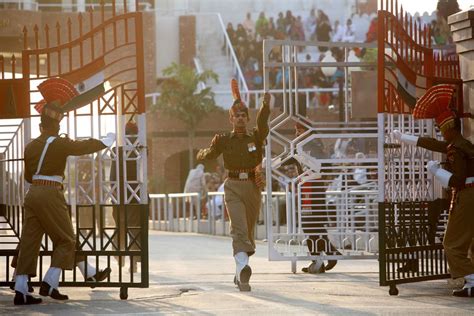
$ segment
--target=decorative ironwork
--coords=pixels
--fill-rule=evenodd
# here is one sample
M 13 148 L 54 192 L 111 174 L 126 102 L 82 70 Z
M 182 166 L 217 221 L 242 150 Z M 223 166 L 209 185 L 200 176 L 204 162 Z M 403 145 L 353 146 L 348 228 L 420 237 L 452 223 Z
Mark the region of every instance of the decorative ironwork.
M 65 192 L 76 233 L 77 254 L 93 258 L 97 269 L 112 266 L 113 273 L 106 282 L 93 284 L 98 287 L 120 287 L 120 297 L 126 300 L 128 287 L 148 287 L 148 204 L 146 172 L 146 142 L 143 45 L 143 21 L 141 12 L 128 10 L 138 8 L 136 0 L 134 5 L 125 0 L 121 6 L 112 1 L 112 8 L 105 11 L 103 2 L 98 12 L 93 11 L 91 6 L 86 13 L 78 13 L 77 20 L 69 18 L 65 24 L 58 22 L 52 27 L 47 23 L 42 30 L 36 24 L 31 31 L 23 27 L 24 50 L 20 59 L 13 56 L 8 66 L 4 57 L 0 58 L 0 79 L 5 80 L 5 72 L 11 72 L 13 78 L 18 77 L 29 82 L 25 89 L 32 116 L 22 121 L 5 152 L 5 158 L 12 159 L 22 158 L 24 145 L 38 132 L 32 123 L 38 120 L 33 108 L 40 99 L 39 92 L 36 87 L 40 82 L 51 77 L 65 77 L 82 92 L 90 78 L 106 87 L 104 94 L 90 104 L 67 115 L 64 120 L 69 136 L 76 139 L 92 137 L 99 138 L 110 132 L 117 133 L 117 145 L 96 154 L 69 159 L 66 171 Z M 15 247 L 21 237 L 22 209 L 24 195 L 23 164 L 12 161 L 0 164 L 2 172 L 10 175 L 6 185 L 14 192 L 1 202 L 5 204 L 5 211 L 1 214 L 5 220 L 0 225 L 11 233 L 7 239 L 2 236 L 0 255 L 6 257 L 5 266 L 0 274 L 0 286 L 11 285 L 12 270 L 9 266 L 11 259 L 16 253 Z M 45 236 L 40 253 L 39 276 L 43 274 L 43 267 L 48 265 L 52 247 L 51 241 Z M 91 286 L 73 272 L 64 271 L 61 284 L 67 286 Z M 138 124 L 138 135 L 128 135 L 125 130 L 125 124 L 132 119 Z M 128 257 L 131 268 L 127 271 L 122 267 Z M 112 264 L 115 256 L 119 264 L 117 269 Z M 33 279 L 32 284 L 38 284 L 39 280 Z M 141 267 L 136 275 L 136 266 Z M 21 76 L 17 73 L 21 66 Z M 2 192 L 7 187 L 3 183 Z
M 458 57 L 449 50 L 432 48 L 430 30 L 428 26 L 419 24 L 406 12 L 399 8 L 397 0 L 380 0 L 378 16 L 378 108 L 379 166 L 378 170 L 379 192 L 379 204 L 380 286 L 390 285 L 390 295 L 398 295 L 397 284 L 444 278 L 449 276 L 442 243 L 448 208 L 441 198 L 443 194 L 442 188 L 427 173 L 425 166 L 429 160 L 440 159 L 440 155 L 417 147 L 396 143 L 390 134 L 394 130 L 399 130 L 403 133 L 432 137 L 439 137 L 431 121 L 423 120 L 414 120 L 411 114 L 415 102 L 427 89 L 436 84 L 449 83 L 457 86 L 457 106 L 459 113 L 463 113 L 462 100 L 462 83 Z

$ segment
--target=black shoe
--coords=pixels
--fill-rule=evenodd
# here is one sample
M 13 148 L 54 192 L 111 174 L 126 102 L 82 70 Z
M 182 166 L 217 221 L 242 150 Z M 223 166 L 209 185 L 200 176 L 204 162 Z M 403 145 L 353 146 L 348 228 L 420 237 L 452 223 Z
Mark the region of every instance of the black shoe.
M 111 272 L 111 268 L 108 267 L 98 272 L 93 276 L 86 279 L 87 282 L 100 282 L 108 278 Z
M 42 303 L 42 299 L 41 298 L 37 298 L 30 295 L 26 295 L 20 292 L 16 291 L 15 290 L 14 305 L 27 305 L 38 304 Z
M 325 271 L 328 271 L 332 269 L 336 266 L 338 261 L 336 260 L 328 260 L 328 264 L 324 266 Z
M 474 297 L 474 287 L 466 287 L 458 290 L 454 290 L 452 293 L 453 296 L 462 297 Z
M 54 299 L 59 300 L 67 300 L 69 299 L 67 295 L 64 295 L 60 293 L 57 289 L 51 289 L 51 287 L 48 283 L 43 281 L 41 284 L 39 294 L 43 296 L 49 296 Z
M 404 273 L 413 272 L 417 272 L 419 271 L 419 267 L 418 260 L 416 259 L 408 259 L 405 264 L 401 267 L 397 269 L 397 272 L 406 272 Z
M 240 281 L 238 281 L 236 280 L 240 291 L 251 291 L 251 286 L 250 288 L 249 282 L 252 272 L 250 266 L 246 265 L 242 270 L 240 273 Z

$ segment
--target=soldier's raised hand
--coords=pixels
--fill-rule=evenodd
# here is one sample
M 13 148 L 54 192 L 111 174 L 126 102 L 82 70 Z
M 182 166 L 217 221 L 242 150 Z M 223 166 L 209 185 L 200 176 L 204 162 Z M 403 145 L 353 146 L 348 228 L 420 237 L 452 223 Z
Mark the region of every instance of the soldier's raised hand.
M 266 91 L 263 97 L 263 102 L 266 104 L 270 105 L 271 98 L 271 94 L 267 91 L 267 93 Z
M 401 133 L 399 130 L 395 130 L 391 133 L 391 137 L 399 141 L 409 145 L 417 145 L 418 139 L 419 137 L 414 135 Z

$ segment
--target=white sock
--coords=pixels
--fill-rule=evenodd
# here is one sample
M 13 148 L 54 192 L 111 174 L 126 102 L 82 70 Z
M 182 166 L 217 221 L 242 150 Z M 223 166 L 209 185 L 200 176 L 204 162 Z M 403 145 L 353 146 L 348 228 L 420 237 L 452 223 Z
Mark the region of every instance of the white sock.
M 15 278 L 15 291 L 17 291 L 25 295 L 29 295 L 28 288 L 28 275 L 16 275 Z
M 234 257 L 236 265 L 236 276 L 238 281 L 240 281 L 240 273 L 245 266 L 248 265 L 249 259 L 248 254 L 245 252 L 238 252 Z
M 43 279 L 43 281 L 49 284 L 50 286 L 50 293 L 48 294 L 51 294 L 52 289 L 57 289 L 59 285 L 59 280 L 62 270 L 62 269 L 55 267 L 50 267 L 45 275 Z
M 96 268 L 88 263 L 87 261 L 83 261 L 78 263 L 77 262 L 77 266 L 81 272 L 84 277 L 87 278 L 92 277 L 96 275 Z M 87 274 L 86 276 L 86 271 L 85 267 L 87 263 Z
M 464 278 L 466 282 L 463 288 L 469 288 L 474 287 L 474 274 L 472 274 L 464 276 Z

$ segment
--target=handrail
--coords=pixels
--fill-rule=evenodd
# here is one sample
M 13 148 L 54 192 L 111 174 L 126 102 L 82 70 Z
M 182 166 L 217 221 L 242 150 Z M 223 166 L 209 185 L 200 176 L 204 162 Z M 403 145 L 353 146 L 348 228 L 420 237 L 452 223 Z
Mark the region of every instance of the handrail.
M 249 96 L 249 89 L 242 71 L 238 60 L 227 32 L 221 15 L 220 13 L 217 13 L 218 20 L 220 24 L 222 31 L 224 35 L 226 46 L 231 55 L 234 65 L 237 71 L 239 87 L 240 87 L 241 93 L 244 97 L 244 101 L 248 104 Z
M 258 108 L 258 101 L 265 92 L 262 88 L 258 90 L 247 90 L 248 97 L 247 104 L 250 108 Z M 311 93 L 330 92 L 337 92 L 340 90 L 337 88 L 323 88 L 317 87 L 319 88 L 308 88 L 298 89 L 298 93 L 305 93 L 306 97 L 307 104 L 309 104 L 309 96 Z M 158 97 L 160 96 L 160 92 L 154 92 L 145 95 L 145 98 L 152 98 L 152 104 L 155 104 Z M 215 95 L 231 95 L 232 93 L 230 89 L 228 90 L 223 90 L 213 91 Z M 284 89 L 270 89 L 269 91 L 270 93 L 279 94 L 284 93 Z M 255 98 L 249 98 L 254 94 Z M 349 87 L 349 91 L 351 90 Z
M 202 74 L 204 71 L 204 70 L 201 63 L 200 59 L 198 57 L 194 57 L 193 59 L 194 65 L 198 74 Z M 200 91 L 204 89 L 206 89 L 206 83 L 202 81 L 201 80 L 198 84 L 198 91 Z

